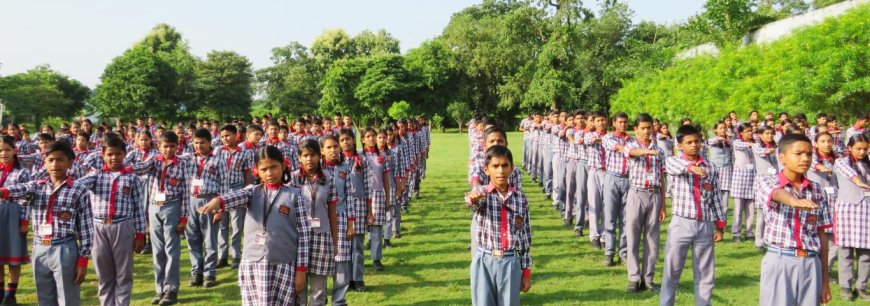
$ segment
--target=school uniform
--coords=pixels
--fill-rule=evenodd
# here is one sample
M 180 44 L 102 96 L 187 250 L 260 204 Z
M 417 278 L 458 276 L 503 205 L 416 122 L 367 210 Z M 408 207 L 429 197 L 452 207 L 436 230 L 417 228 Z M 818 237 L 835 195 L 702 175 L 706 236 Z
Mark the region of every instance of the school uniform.
M 602 144 L 605 154 L 605 163 L 606 173 L 604 181 L 603 196 L 605 256 L 611 257 L 615 255 L 618 242 L 618 256 L 623 259 L 627 253 L 625 232 L 623 228 L 624 220 L 624 210 L 629 188 L 628 171 L 628 160 L 624 153 L 624 146 L 636 141 L 626 134 L 618 135 L 614 132 L 602 137 Z M 617 145 L 623 146 L 623 150 L 617 151 Z M 618 229 L 619 233 L 619 238 L 615 235 Z
M 575 205 L 577 179 L 577 169 L 579 162 L 578 146 L 573 142 L 571 140 L 576 132 L 574 127 L 570 126 L 565 129 L 565 146 L 567 147 L 566 154 L 564 158 L 565 162 L 564 167 L 565 171 L 563 207 L 562 212 L 562 218 L 566 226 L 574 227 Z
M 781 172 L 775 175 L 761 176 L 756 182 L 756 201 L 764 204 L 766 224 L 764 238 L 768 250 L 761 263 L 760 305 L 818 305 L 823 287 L 821 264 L 818 254 L 821 248 L 818 230 L 822 230 L 833 226 L 829 207 L 820 185 L 803 178 L 800 188 L 795 188 Z M 819 206 L 812 210 L 796 209 L 773 200 L 771 195 L 778 190 L 784 190 L 798 198 L 811 200 Z
M 673 156 L 675 155 L 674 144 L 673 138 L 669 136 L 657 136 L 656 139 L 657 146 L 665 153 L 667 157 Z
M 553 152 L 552 164 L 553 178 L 552 188 L 553 196 L 553 207 L 560 211 L 560 215 L 564 218 L 565 212 L 565 194 L 566 190 L 565 185 L 567 156 L 569 147 L 566 137 L 560 136 L 561 132 L 568 128 L 560 123 L 559 125 L 555 125 L 551 128 Z
M 225 211 L 218 227 L 218 244 L 217 259 L 219 263 L 227 262 L 231 255 L 235 264 L 241 261 L 241 247 L 242 235 L 246 211 L 245 207 L 239 207 L 235 210 Z M 227 172 L 225 186 L 228 191 L 238 190 L 244 187 L 244 179 L 245 173 L 249 173 L 255 167 L 254 162 L 254 152 L 250 150 L 244 150 L 239 146 L 232 148 L 225 145 L 216 147 L 214 155 L 226 163 Z
M 202 277 L 215 277 L 218 260 L 218 238 L 219 224 L 214 224 L 210 215 L 198 214 L 190 217 L 185 231 L 191 263 L 191 277 L 198 279 Z M 226 161 L 210 151 L 207 155 L 196 154 L 189 156 L 191 160 L 188 171 L 191 177 L 189 189 L 190 206 L 189 211 L 195 211 L 200 207 L 206 204 L 213 198 L 222 193 L 229 191 L 226 184 L 228 171 Z
M 30 216 L 26 207 L 25 207 L 27 200 L 12 201 L 4 199 L 0 201 L 0 231 L 0 266 L 19 266 L 29 263 L 30 259 L 26 243 L 26 235 L 20 234 L 20 225 L 29 225 Z M 0 187 L 6 187 L 26 183 L 31 181 L 29 170 L 21 166 L 15 167 L 13 163 L 8 165 L 0 165 Z
M 870 192 L 859 188 L 851 180 L 856 177 L 860 178 L 865 184 L 870 183 L 870 166 L 849 156 L 836 159 L 833 171 L 837 175 L 838 191 L 836 207 L 834 215 L 835 225 L 835 241 L 838 247 L 839 273 L 839 283 L 842 288 L 850 289 L 853 282 L 857 291 L 867 291 L 867 283 L 870 278 L 870 230 Z M 857 266 L 857 279 L 854 274 L 854 266 Z
M 366 227 L 369 234 L 371 245 L 370 255 L 373 261 L 379 261 L 382 259 L 383 243 L 383 227 L 386 223 L 386 203 L 389 190 L 385 189 L 385 176 L 390 175 L 390 169 L 383 154 L 374 149 L 366 149 L 358 153 L 362 158 L 366 164 L 368 188 L 371 188 L 368 192 L 371 203 L 371 213 L 374 218 L 374 222 Z
M 551 196 L 553 189 L 553 164 L 552 164 L 556 140 L 552 133 L 553 125 L 546 120 L 542 125 L 541 135 L 542 139 L 540 147 L 541 149 L 540 153 L 542 157 L 541 170 L 540 176 L 541 176 L 543 184 L 543 191 L 547 197 Z
M 671 179 L 672 203 L 671 221 L 668 227 L 668 236 L 665 248 L 665 256 L 660 296 L 660 305 L 674 305 L 676 292 L 685 263 L 687 252 L 691 248 L 694 277 L 695 305 L 710 305 L 715 276 L 715 249 L 713 237 L 716 230 L 724 230 L 726 223 L 726 214 L 719 195 L 718 178 L 715 168 L 699 156 L 697 160 L 688 160 L 684 155 L 679 157 L 668 157 L 666 161 L 666 170 Z M 702 177 L 695 174 L 688 169 L 693 166 L 701 167 L 707 175 Z
M 344 153 L 343 163 L 348 171 L 345 176 L 348 183 L 346 191 L 348 199 L 347 202 L 349 210 L 353 210 L 353 214 L 357 217 L 354 222 L 355 235 L 352 238 L 352 281 L 355 283 L 364 281 L 364 244 L 365 230 L 367 227 L 367 204 L 371 199 L 371 186 L 367 172 L 367 164 L 360 155 L 355 153 Z
M 471 281 L 472 305 L 519 305 L 520 284 L 523 276 L 531 276 L 531 257 L 530 252 L 532 235 L 530 222 L 528 201 L 524 193 L 510 187 L 506 195 L 501 195 L 493 184 L 477 187 L 473 190 L 483 193 L 485 197 L 473 204 L 466 196 L 466 206 L 473 212 L 476 225 L 474 233 L 479 243 L 479 250 L 473 255 L 471 263 Z
M 128 167 L 114 172 L 105 167 L 75 181 L 75 185 L 91 191 L 90 202 L 92 206 L 94 229 L 92 255 L 99 285 L 98 290 L 101 305 L 129 305 L 133 287 L 133 261 L 134 241 L 145 239 L 145 213 L 142 204 L 142 187 L 138 178 Z
M 732 141 L 727 138 L 723 140 L 717 137 L 713 137 L 706 142 L 707 154 L 707 160 L 716 168 L 719 181 L 721 202 L 725 204 L 726 214 L 728 209 L 728 197 L 731 186 L 734 161 L 734 153 L 732 147 Z
M 299 189 L 282 185 L 274 186 L 260 184 L 247 187 L 218 196 L 224 208 L 230 210 L 244 206 L 247 210 L 244 229 L 244 244 L 243 257 L 239 268 L 238 279 L 241 289 L 243 305 L 292 305 L 296 299 L 295 280 L 296 273 L 304 273 L 308 271 L 310 259 L 311 233 L 308 211 Z
M 737 138 L 732 142 L 734 161 L 733 173 L 731 179 L 730 195 L 734 200 L 734 218 L 731 230 L 734 237 L 739 237 L 741 234 L 741 227 L 744 227 L 744 233 L 747 239 L 754 239 L 755 235 L 754 232 L 755 206 L 752 204 L 755 196 L 753 189 L 756 174 L 754 156 L 752 148 L 754 143 Z
M 522 167 L 528 171 L 530 151 L 530 140 L 529 136 L 530 132 L 529 127 L 531 119 L 527 118 L 523 118 L 518 126 L 522 129 L 523 148 L 523 152 Z
M 36 143 L 26 139 L 20 138 L 22 139 L 16 139 L 15 142 L 18 156 L 22 156 L 27 155 L 35 153 L 39 151 L 39 147 Z
M 405 172 L 406 182 L 403 205 L 404 205 L 403 209 L 407 212 L 409 208 L 411 191 L 415 188 L 415 173 L 417 152 L 412 140 L 412 136 L 408 133 L 403 134 L 405 135 L 401 135 L 403 147 L 405 150 L 405 155 L 408 161 L 408 167 Z M 479 135 L 479 140 L 478 144 L 479 148 L 477 151 L 483 154 L 483 135 Z
M 352 280 L 352 247 L 351 238 L 347 236 L 348 226 L 353 224 L 356 220 L 356 216 L 354 212 L 348 205 L 348 192 L 350 183 L 347 179 L 348 177 L 349 169 L 346 164 L 339 162 L 331 162 L 324 160 L 322 164 L 324 174 L 332 177 L 333 183 L 335 187 L 335 194 L 338 201 L 336 205 L 338 224 L 338 232 L 337 251 L 335 255 L 335 271 L 333 279 L 332 305 L 340 306 L 347 305 L 346 298 L 346 294 Z
M 854 127 L 855 126 L 850 126 L 846 131 L 844 137 L 845 135 L 844 139 L 845 139 L 847 143 L 849 139 L 853 136 L 858 134 L 862 134 L 864 132 L 865 128 L 863 128 L 863 127 L 859 129 Z
M 30 154 L 24 155 L 18 155 L 18 160 L 23 166 L 27 168 L 32 172 L 38 171 L 44 167 L 44 153 L 42 153 L 40 149 L 38 151 Z
M 806 175 L 807 179 L 818 184 L 822 187 L 823 193 L 827 200 L 832 216 L 835 215 L 837 199 L 837 193 L 838 187 L 837 176 L 833 172 L 835 159 L 833 155 L 822 156 L 818 150 L 814 150 L 814 152 L 811 166 Z M 824 229 L 829 236 L 828 247 L 828 265 L 829 272 L 832 271 L 835 262 L 838 256 L 838 249 L 833 236 L 834 227 Z M 828 168 L 832 172 L 821 172 L 817 170 L 820 164 Z
M 767 152 L 768 149 L 774 148 L 775 144 L 765 144 L 762 142 L 758 142 L 753 147 L 753 156 L 755 163 L 756 177 L 756 181 L 764 176 L 775 175 L 778 171 L 778 164 L 776 160 L 776 152 L 772 153 Z M 756 214 L 755 245 L 760 248 L 764 246 L 764 235 L 766 222 L 764 204 L 766 203 L 755 202 Z
M 273 146 L 280 150 L 284 159 L 285 163 L 290 169 L 292 171 L 297 169 L 297 163 L 293 161 L 296 160 L 296 156 L 298 155 L 294 146 L 291 146 L 290 142 L 281 141 L 276 138 L 268 138 L 264 140 L 264 145 Z
M 590 237 L 591 241 L 604 241 L 603 235 L 604 229 L 603 220 L 604 216 L 603 214 L 604 206 L 603 202 L 604 192 L 606 162 L 604 150 L 600 141 L 596 143 L 595 139 L 601 139 L 606 135 L 605 132 L 592 131 L 585 133 L 584 142 L 587 149 L 588 166 L 589 168 L 587 176 L 588 202 L 588 214 Z
M 332 229 L 329 216 L 329 207 L 335 206 L 339 202 L 331 174 L 320 173 L 316 175 L 314 180 L 310 181 L 303 168 L 292 172 L 289 185 L 300 189 L 304 205 L 306 205 L 311 234 L 310 257 L 308 271 L 308 283 L 304 290 L 298 293 L 296 303 L 300 305 L 325 305 L 327 301 L 327 278 L 335 273 L 335 259 Z
M 537 182 L 538 178 L 538 164 L 539 156 L 538 152 L 539 148 L 539 127 L 537 127 L 533 121 L 528 124 L 529 132 L 529 162 L 526 168 L 527 173 L 531 176 L 533 182 Z
M 411 165 L 410 171 L 408 173 L 408 184 L 407 188 L 409 195 L 409 197 L 411 192 L 418 191 L 419 179 L 419 175 L 418 170 L 419 166 L 418 164 L 420 156 L 419 145 L 416 141 L 416 134 L 414 130 L 410 129 L 404 135 L 405 139 L 405 143 L 408 149 Z M 482 151 L 482 135 L 481 137 L 481 153 Z
M 390 185 L 390 191 L 388 195 L 392 204 L 386 215 L 386 224 L 384 227 L 384 240 L 390 240 L 393 236 L 393 232 L 399 237 L 401 229 L 401 216 L 402 212 L 401 205 L 401 196 L 397 194 L 397 185 L 403 178 L 403 172 L 404 166 L 398 153 L 396 144 L 394 142 L 391 149 L 387 149 L 384 153 L 390 172 L 388 178 Z
M 628 158 L 629 178 L 629 189 L 624 210 L 625 223 L 624 228 L 627 252 L 626 259 L 626 264 L 629 282 L 638 282 L 642 281 L 648 286 L 653 284 L 654 274 L 660 243 L 660 223 L 658 219 L 661 208 L 664 204 L 661 183 L 665 170 L 664 162 L 666 154 L 652 141 L 644 145 L 636 140 L 626 144 L 623 150 L 624 157 Z M 637 149 L 648 150 L 656 150 L 656 155 L 631 156 L 630 152 Z M 642 243 L 644 248 L 641 258 L 639 249 Z
M 569 199 L 573 198 L 571 211 L 574 225 L 574 230 L 582 232 L 584 225 L 587 220 L 588 212 L 588 179 L 589 175 L 587 151 L 584 141 L 585 134 L 590 132 L 587 130 L 579 129 L 575 129 L 573 136 L 574 140 L 573 144 L 576 154 L 577 160 L 573 180 L 574 184 L 573 197 L 569 195 Z
M 37 298 L 40 305 L 80 305 L 80 288 L 75 282 L 78 267 L 87 267 L 93 241 L 93 224 L 90 200 L 86 189 L 76 186 L 70 178 L 56 187 L 48 180 L 41 180 L 0 188 L 3 199 L 20 200 L 30 197 L 32 200 L 27 208 L 29 210 L 34 240 L 32 252 L 33 269 Z

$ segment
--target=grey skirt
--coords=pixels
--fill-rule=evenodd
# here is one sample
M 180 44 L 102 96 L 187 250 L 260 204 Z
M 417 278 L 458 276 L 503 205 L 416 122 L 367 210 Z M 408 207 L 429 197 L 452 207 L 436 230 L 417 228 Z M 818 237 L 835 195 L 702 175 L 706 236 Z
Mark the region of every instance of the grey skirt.
M 0 265 L 18 266 L 29 263 L 29 259 L 25 235 L 21 235 L 19 228 L 21 213 L 23 209 L 18 203 L 3 200 L 0 204 Z

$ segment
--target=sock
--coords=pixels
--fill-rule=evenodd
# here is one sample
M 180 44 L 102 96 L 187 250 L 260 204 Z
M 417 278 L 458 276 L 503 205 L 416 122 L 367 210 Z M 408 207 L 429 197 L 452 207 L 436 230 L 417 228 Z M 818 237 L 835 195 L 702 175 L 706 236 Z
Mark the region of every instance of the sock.
M 11 297 L 15 297 L 16 292 L 18 287 L 18 283 L 9 282 L 6 288 L 5 296 L 6 298 Z

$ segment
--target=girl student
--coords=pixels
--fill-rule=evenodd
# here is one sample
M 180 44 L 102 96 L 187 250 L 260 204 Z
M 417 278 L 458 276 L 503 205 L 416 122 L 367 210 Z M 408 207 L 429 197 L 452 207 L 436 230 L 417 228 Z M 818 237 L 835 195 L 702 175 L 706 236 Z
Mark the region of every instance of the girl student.
M 134 135 L 135 149 L 129 149 L 127 155 L 124 160 L 124 164 L 128 165 L 148 160 L 149 158 L 153 158 L 160 154 L 154 147 L 153 135 L 146 129 L 142 129 Z M 142 186 L 150 186 L 151 182 L 155 177 L 154 173 L 149 172 L 137 175 Z M 150 196 L 150 188 L 142 188 L 142 206 L 147 209 Z M 146 234 L 146 244 L 142 254 L 150 254 L 152 253 L 150 241 L 150 236 Z M 146 217 L 146 224 L 149 220 Z
M 810 139 L 816 144 L 813 153 L 812 163 L 806 175 L 809 180 L 817 183 L 823 187 L 823 193 L 827 198 L 834 215 L 836 208 L 836 202 L 838 185 L 837 180 L 837 176 L 833 173 L 834 163 L 837 158 L 834 148 L 834 141 L 831 135 L 824 131 L 819 132 L 815 132 L 814 139 Z M 837 259 L 838 249 L 835 243 L 834 239 L 829 239 L 828 252 L 828 263 L 829 275 L 833 275 L 832 273 L 834 261 Z M 829 235 L 833 235 L 833 227 L 825 230 Z M 839 279 L 831 279 L 836 283 Z
M 721 200 L 725 205 L 727 211 L 728 196 L 731 185 L 734 161 L 734 153 L 732 147 L 732 137 L 728 135 L 729 127 L 725 121 L 718 121 L 714 126 L 715 135 L 706 141 L 707 152 L 707 157 L 713 166 L 717 168 L 717 172 L 719 183 Z M 734 239 L 739 242 L 742 239 Z
M 20 276 L 22 265 L 29 263 L 28 249 L 26 244 L 29 221 L 28 211 L 21 205 L 21 201 L 1 200 L 0 205 L 0 230 L 0 268 L 0 288 L 7 288 L 5 293 L 0 299 L 0 305 L 17 305 L 16 293 Z M 13 136 L 0 136 L 0 187 L 10 186 L 30 182 L 30 172 L 19 163 L 16 153 L 16 142 Z M 6 265 L 9 267 L 9 282 L 4 286 Z
M 320 138 L 321 148 L 323 173 L 332 177 L 338 201 L 336 205 L 337 223 L 337 234 L 335 256 L 335 273 L 333 279 L 333 291 L 332 295 L 333 305 L 346 305 L 346 293 L 352 281 L 351 263 L 351 240 L 356 234 L 354 225 L 355 217 L 354 212 L 348 205 L 348 183 L 347 176 L 349 171 L 347 165 L 343 162 L 339 139 L 332 135 L 325 135 Z
M 366 164 L 365 168 L 367 171 L 370 204 L 369 213 L 373 218 L 367 220 L 369 236 L 371 243 L 371 255 L 373 262 L 373 268 L 377 271 L 383 271 L 383 265 L 381 261 L 383 248 L 383 227 L 386 223 L 386 212 L 392 209 L 392 202 L 389 196 L 391 188 L 390 179 L 392 177 L 391 169 L 386 161 L 386 157 L 383 152 L 379 151 L 377 144 L 378 132 L 370 127 L 366 127 L 363 133 L 363 144 L 364 148 L 362 154 Z
M 772 125 L 766 125 L 759 128 L 757 132 L 759 135 L 759 142 L 753 145 L 753 156 L 755 164 L 756 177 L 771 175 L 775 175 L 778 171 L 778 164 L 776 160 L 776 143 L 774 140 L 775 130 Z M 760 251 L 764 251 L 766 247 L 764 241 L 765 225 L 764 206 L 766 203 L 755 202 L 756 214 L 755 245 Z
M 755 239 L 754 230 L 754 226 L 755 208 L 753 204 L 754 195 L 755 168 L 754 155 L 752 150 L 754 142 L 752 137 L 753 131 L 751 123 L 745 122 L 737 126 L 737 135 L 732 144 L 734 152 L 734 164 L 733 173 L 731 179 L 731 187 L 730 192 L 734 202 L 734 218 L 731 229 L 734 241 L 751 240 Z M 741 236 L 741 227 L 745 228 Z
M 867 238 L 867 234 L 870 230 L 870 187 L 870 161 L 868 161 L 868 145 L 870 145 L 870 138 L 863 134 L 856 134 L 848 138 L 846 148 L 848 155 L 836 159 L 834 166 L 834 172 L 837 176 L 838 190 L 836 207 L 834 211 L 835 229 L 835 241 L 838 248 L 840 297 L 847 300 L 852 300 L 856 297 L 852 285 L 862 301 L 870 301 L 870 294 L 867 290 L 867 283 L 870 276 L 870 242 Z M 856 278 L 853 270 L 859 271 Z
M 342 163 L 347 170 L 344 177 L 348 182 L 346 192 L 348 209 L 353 211 L 353 215 L 356 216 L 354 223 L 355 233 L 351 240 L 352 250 L 352 268 L 351 273 L 352 279 L 350 287 L 359 292 L 365 292 L 364 275 L 364 230 L 367 225 L 375 223 L 371 207 L 372 203 L 370 194 L 371 190 L 366 162 L 363 157 L 359 155 L 356 149 L 356 138 L 353 130 L 345 128 L 339 131 L 339 144 L 342 151 L 343 159 Z
M 390 174 L 388 178 L 390 189 L 388 193 L 388 197 L 391 204 L 391 209 L 387 209 L 386 216 L 386 222 L 384 228 L 384 248 L 391 248 L 391 239 L 395 233 L 396 238 L 399 238 L 401 219 L 401 212 L 396 183 L 401 181 L 399 167 L 400 163 L 397 152 L 390 147 L 394 140 L 391 127 L 388 126 L 378 131 L 377 142 L 378 149 L 385 156 L 387 166 L 390 170 Z
M 310 258 L 308 273 L 308 285 L 299 292 L 296 302 L 299 305 L 326 305 L 327 299 L 327 277 L 334 274 L 336 244 L 338 240 L 338 225 L 336 204 L 339 202 L 333 181 L 332 173 L 326 174 L 321 164 L 322 159 L 320 144 L 313 140 L 305 140 L 298 144 L 297 152 L 300 167 L 290 174 L 290 184 L 301 189 L 301 194 L 307 209 L 311 233 Z
M 255 161 L 257 175 L 262 183 L 220 195 L 196 210 L 202 214 L 213 214 L 215 222 L 220 220 L 224 210 L 244 207 L 248 210 L 245 219 L 243 257 L 238 271 L 243 305 L 291 305 L 295 303 L 296 293 L 302 291 L 306 284 L 309 265 L 309 255 L 311 236 L 308 208 L 299 188 L 288 186 L 290 175 L 280 150 L 272 146 L 266 146 L 256 150 Z

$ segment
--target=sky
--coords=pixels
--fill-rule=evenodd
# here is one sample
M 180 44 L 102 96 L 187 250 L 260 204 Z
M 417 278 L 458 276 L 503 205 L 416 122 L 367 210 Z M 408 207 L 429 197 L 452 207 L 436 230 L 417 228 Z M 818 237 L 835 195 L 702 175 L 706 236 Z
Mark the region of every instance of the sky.
M 176 28 L 188 42 L 194 55 L 203 58 L 212 50 L 233 50 L 249 58 L 255 69 L 270 66 L 271 49 L 295 41 L 307 46 L 326 29 L 342 28 L 352 35 L 366 29 L 376 30 L 382 27 L 399 40 L 403 52 L 439 35 L 454 13 L 482 1 L 462 0 L 382 0 L 272 1 L 251 0 L 239 1 L 180 1 L 176 0 L 126 1 L 92 0 L 84 1 L 36 0 L 32 1 L 0 1 L 0 76 L 24 72 L 38 65 L 46 64 L 92 88 L 96 86 L 106 65 L 143 37 L 151 28 L 160 23 L 166 23 Z M 662 23 L 681 22 L 700 11 L 704 0 L 627 0 L 628 4 L 635 13 L 635 21 L 650 20 Z M 597 9 L 597 2 L 586 0 L 585 5 Z

